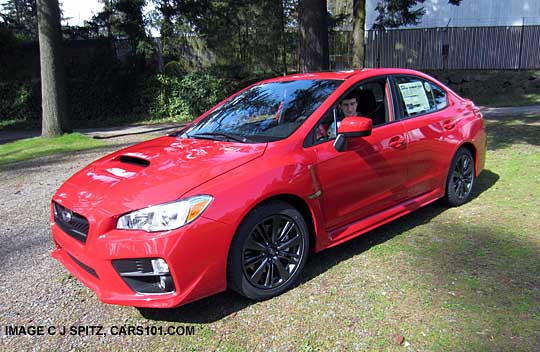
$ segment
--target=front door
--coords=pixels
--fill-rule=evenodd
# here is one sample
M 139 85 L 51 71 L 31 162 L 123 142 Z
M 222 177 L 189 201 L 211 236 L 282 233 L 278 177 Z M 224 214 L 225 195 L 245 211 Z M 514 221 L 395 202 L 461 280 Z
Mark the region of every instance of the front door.
M 346 150 L 339 153 L 333 146 L 334 136 L 329 136 L 329 140 L 323 140 L 313 147 L 317 159 L 315 170 L 322 191 L 321 202 L 326 224 L 326 229 L 330 231 L 375 214 L 397 204 L 405 199 L 406 195 L 404 184 L 407 177 L 407 167 L 408 155 L 406 135 L 402 122 L 394 121 L 389 83 L 385 76 L 357 84 L 339 99 L 348 102 L 355 96 L 358 103 L 357 116 L 372 118 L 374 125 L 371 136 L 348 138 Z M 334 106 L 339 112 L 332 115 L 344 115 L 339 102 Z M 328 114 L 321 121 L 321 125 L 328 124 Z

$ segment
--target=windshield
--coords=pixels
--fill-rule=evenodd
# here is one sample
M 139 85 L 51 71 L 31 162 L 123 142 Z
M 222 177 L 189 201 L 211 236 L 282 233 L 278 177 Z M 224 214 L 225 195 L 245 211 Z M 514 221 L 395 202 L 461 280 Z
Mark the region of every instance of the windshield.
M 235 97 L 218 108 L 203 119 L 182 132 L 181 137 L 186 138 L 200 138 L 222 140 L 230 140 L 242 142 L 265 142 L 279 140 L 287 137 L 293 133 L 322 103 L 343 81 L 334 80 L 297 80 L 291 81 L 266 83 L 254 86 Z

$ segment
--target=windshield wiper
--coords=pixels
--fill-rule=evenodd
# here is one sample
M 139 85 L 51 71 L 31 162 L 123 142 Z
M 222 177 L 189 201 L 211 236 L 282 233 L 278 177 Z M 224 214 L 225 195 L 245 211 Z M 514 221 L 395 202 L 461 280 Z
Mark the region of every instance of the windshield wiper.
M 224 137 L 229 140 L 237 141 L 242 143 L 253 142 L 253 141 L 245 137 L 226 133 L 220 132 L 209 132 L 207 133 L 198 133 L 190 135 L 186 135 L 190 138 L 196 138 L 207 139 L 216 140 L 220 140 L 224 139 L 218 137 Z

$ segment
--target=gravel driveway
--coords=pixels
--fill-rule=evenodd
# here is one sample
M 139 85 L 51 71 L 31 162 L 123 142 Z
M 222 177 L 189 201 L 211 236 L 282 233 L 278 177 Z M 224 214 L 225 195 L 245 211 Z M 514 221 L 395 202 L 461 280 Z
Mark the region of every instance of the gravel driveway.
M 50 199 L 59 186 L 72 174 L 90 162 L 106 153 L 148 138 L 150 135 L 133 135 L 114 139 L 115 143 L 105 149 L 68 155 L 57 155 L 32 161 L 19 163 L 9 169 L 0 169 L 0 218 L 2 222 L 0 226 L 0 259 L 3 265 L 0 266 L 0 293 L 5 302 L 0 309 L 1 337 L 0 350 L 45 350 L 59 351 L 63 350 L 94 349 L 111 350 L 111 343 L 119 349 L 130 339 L 117 336 L 60 336 L 58 331 L 53 337 L 47 333 L 43 336 L 6 336 L 5 325 L 38 326 L 98 326 L 123 325 L 127 322 L 145 324 L 145 320 L 136 309 L 101 304 L 93 293 L 68 274 L 66 270 L 50 256 L 53 246 L 48 220 Z M 144 350 L 145 339 L 141 338 L 128 344 L 131 350 Z

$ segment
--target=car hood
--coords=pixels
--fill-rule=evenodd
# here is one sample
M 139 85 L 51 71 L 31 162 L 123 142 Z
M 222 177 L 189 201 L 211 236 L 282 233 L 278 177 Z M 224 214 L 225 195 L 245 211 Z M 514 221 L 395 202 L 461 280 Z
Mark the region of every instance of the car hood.
M 53 199 L 76 212 L 84 214 L 90 209 L 97 209 L 112 215 L 119 214 L 153 205 L 175 200 L 190 190 L 212 179 L 261 156 L 266 148 L 266 144 L 247 144 L 195 139 L 183 139 L 167 136 L 135 145 L 111 154 L 92 163 L 68 179 L 57 192 Z

